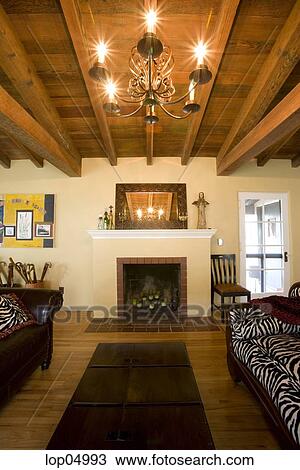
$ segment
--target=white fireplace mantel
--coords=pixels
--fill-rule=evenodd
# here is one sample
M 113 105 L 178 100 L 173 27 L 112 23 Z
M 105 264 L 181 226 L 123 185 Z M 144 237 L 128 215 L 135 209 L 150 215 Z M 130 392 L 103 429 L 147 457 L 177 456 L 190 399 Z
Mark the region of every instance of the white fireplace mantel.
M 148 229 L 146 230 L 140 229 L 136 230 L 135 229 L 131 230 L 88 230 L 88 234 L 90 235 L 92 239 L 191 239 L 202 238 L 210 239 L 216 233 L 216 229 L 170 229 L 152 230 Z
M 158 259 L 157 264 L 163 258 L 185 258 L 187 265 L 187 305 L 200 305 L 206 312 L 210 305 L 211 255 L 211 238 L 218 231 L 214 229 L 173 229 L 149 230 L 141 229 L 139 230 L 88 230 L 87 235 L 91 237 L 92 251 L 92 277 L 93 299 L 94 305 L 106 306 L 109 310 L 117 304 L 117 298 L 118 282 L 117 278 L 118 268 L 117 259 L 124 258 L 139 260 L 153 258 Z

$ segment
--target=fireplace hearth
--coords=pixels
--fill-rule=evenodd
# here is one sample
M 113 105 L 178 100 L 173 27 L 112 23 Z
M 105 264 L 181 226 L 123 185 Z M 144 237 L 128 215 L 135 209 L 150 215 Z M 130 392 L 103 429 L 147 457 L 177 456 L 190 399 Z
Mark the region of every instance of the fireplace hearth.
M 177 315 L 182 314 L 186 311 L 187 297 L 187 283 L 186 258 L 117 258 L 117 265 L 118 306 L 123 308 L 125 306 L 138 316 L 160 315 Z

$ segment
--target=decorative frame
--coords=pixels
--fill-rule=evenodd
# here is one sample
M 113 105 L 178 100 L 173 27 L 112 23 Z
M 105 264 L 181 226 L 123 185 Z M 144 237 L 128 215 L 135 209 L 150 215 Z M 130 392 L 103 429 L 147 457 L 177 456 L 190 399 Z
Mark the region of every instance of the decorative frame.
M 36 222 L 35 225 L 35 237 L 38 238 L 52 239 L 53 238 L 54 228 L 54 224 L 51 222 Z
M 8 226 L 4 226 L 4 236 L 7 237 L 15 237 L 16 229 L 17 228 L 13 225 L 6 225 Z
M 0 194 L 0 248 L 7 248 L 11 249 L 18 248 L 53 248 L 54 244 L 55 226 L 44 231 L 45 237 L 40 235 L 36 237 L 36 223 L 45 224 L 50 224 L 54 225 L 55 219 L 55 194 L 41 193 L 9 193 L 7 194 Z M 5 227 L 14 227 L 15 227 L 13 236 L 13 228 L 7 229 L 5 234 Z
M 33 210 L 16 210 L 16 240 L 33 240 Z M 27 218 L 28 220 L 25 219 Z
M 120 230 L 121 229 L 187 229 L 187 209 L 186 184 L 182 183 L 154 183 L 130 184 L 116 183 L 115 210 L 115 228 Z M 122 214 L 127 204 L 126 197 L 126 192 L 169 192 L 176 193 L 177 197 L 178 219 L 169 221 L 165 220 L 149 221 L 143 221 L 142 224 L 131 220 L 122 220 Z M 183 215 L 183 219 L 179 220 L 180 215 Z

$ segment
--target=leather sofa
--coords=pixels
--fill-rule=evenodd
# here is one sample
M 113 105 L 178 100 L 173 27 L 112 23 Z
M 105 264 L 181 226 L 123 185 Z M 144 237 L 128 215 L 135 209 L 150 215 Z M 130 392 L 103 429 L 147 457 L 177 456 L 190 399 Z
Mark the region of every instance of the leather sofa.
M 250 304 L 236 304 L 229 307 L 229 321 L 226 328 L 227 352 L 227 361 L 229 372 L 235 382 L 243 381 L 260 402 L 281 445 L 285 449 L 300 449 L 300 378 L 299 374 L 300 366 L 300 325 L 286 323 Z M 298 283 L 291 287 L 298 286 L 300 294 L 300 284 Z M 294 296 L 290 292 L 290 297 Z
M 14 293 L 18 296 L 31 312 L 37 320 L 37 324 L 23 328 L 0 340 L 0 402 L 6 402 L 19 389 L 25 379 L 40 365 L 42 369 L 46 369 L 50 366 L 53 348 L 53 325 L 52 320 L 55 313 L 61 308 L 63 301 L 63 297 L 61 291 L 57 290 L 14 288 L 0 288 L 0 294 Z

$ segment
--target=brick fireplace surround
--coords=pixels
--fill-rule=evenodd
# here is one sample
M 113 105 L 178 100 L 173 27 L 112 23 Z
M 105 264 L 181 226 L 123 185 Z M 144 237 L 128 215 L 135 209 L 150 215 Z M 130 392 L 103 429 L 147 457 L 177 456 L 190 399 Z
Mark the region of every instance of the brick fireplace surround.
M 129 257 L 123 258 L 117 258 L 117 301 L 118 307 L 124 305 L 124 265 L 132 264 L 147 265 L 151 264 L 154 265 L 161 265 L 172 264 L 180 266 L 180 314 L 186 314 L 187 306 L 187 258 L 185 257 Z

